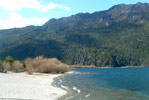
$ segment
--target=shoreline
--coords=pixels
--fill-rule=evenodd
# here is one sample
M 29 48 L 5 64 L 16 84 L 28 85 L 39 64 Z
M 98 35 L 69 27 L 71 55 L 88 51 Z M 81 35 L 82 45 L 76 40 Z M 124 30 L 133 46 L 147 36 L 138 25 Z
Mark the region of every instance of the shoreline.
M 23 72 L 24 73 L 0 73 L 0 88 L 1 92 L 0 95 L 0 100 L 56 100 L 63 96 L 67 94 L 67 90 L 66 92 L 64 89 L 57 87 L 53 84 L 56 78 L 62 75 L 63 74 L 44 74 L 36 73 L 32 75 L 29 75 Z
M 98 69 L 103 68 L 142 68 L 147 66 L 128 66 L 114 67 L 108 66 L 102 67 L 90 65 L 92 66 L 89 65 L 85 66 L 86 65 L 71 65 L 71 69 L 79 68 L 77 69 L 86 68 L 100 68 Z
M 67 100 L 68 97 L 69 99 L 69 94 L 71 94 L 71 90 L 65 88 L 60 86 L 55 86 L 62 89 L 68 92 L 55 100 Z M 74 74 L 76 72 L 72 71 L 69 71 L 64 74 L 65 75 Z M 56 83 L 56 78 L 53 79 L 55 79 L 53 83 L 54 86 L 57 82 Z

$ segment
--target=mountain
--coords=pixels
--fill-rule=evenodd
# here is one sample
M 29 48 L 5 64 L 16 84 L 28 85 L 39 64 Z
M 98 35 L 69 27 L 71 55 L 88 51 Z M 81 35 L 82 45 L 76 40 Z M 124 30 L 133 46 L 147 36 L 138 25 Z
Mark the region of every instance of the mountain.
M 56 57 L 60 60 L 66 63 L 71 64 L 89 65 L 104 66 L 111 66 L 115 67 L 126 66 L 149 66 L 149 3 L 140 3 L 140 2 L 136 4 L 126 5 L 124 4 L 116 5 L 106 11 L 102 11 L 93 13 L 80 13 L 69 17 L 65 17 L 58 19 L 51 19 L 42 26 L 29 26 L 22 28 L 17 28 L 5 30 L 0 30 L 0 55 L 3 59 L 7 56 L 11 56 L 17 59 L 24 59 L 27 57 L 33 57 L 37 56 L 42 55 L 46 57 Z

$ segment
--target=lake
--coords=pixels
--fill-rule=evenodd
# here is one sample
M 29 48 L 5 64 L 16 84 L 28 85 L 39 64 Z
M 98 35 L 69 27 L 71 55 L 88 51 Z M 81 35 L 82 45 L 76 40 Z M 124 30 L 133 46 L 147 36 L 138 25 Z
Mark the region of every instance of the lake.
M 149 100 L 149 68 L 145 67 L 143 68 L 99 68 L 79 69 L 74 69 L 70 70 L 74 73 L 70 74 L 64 75 L 56 79 L 57 86 L 62 88 L 68 91 L 68 94 L 60 99 L 63 100 Z

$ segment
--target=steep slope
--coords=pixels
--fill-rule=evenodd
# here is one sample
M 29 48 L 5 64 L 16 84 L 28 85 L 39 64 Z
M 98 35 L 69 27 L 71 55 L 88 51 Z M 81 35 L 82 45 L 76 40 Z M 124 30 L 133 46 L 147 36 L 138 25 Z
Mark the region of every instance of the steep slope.
M 108 10 L 99 12 L 91 13 L 93 14 L 87 13 L 81 13 L 67 17 L 62 18 L 58 19 L 51 19 L 46 23 L 42 26 L 30 26 L 23 28 L 18 29 L 0 30 L 0 56 L 3 58 L 7 56 L 12 56 L 17 59 L 24 59 L 29 56 L 32 57 L 40 55 L 43 55 L 47 57 L 56 57 L 64 62 L 70 64 L 74 64 L 89 65 L 91 64 L 99 66 L 115 66 L 140 65 L 149 65 L 149 7 L 149 3 L 139 3 L 132 5 L 128 5 L 122 4 L 114 6 Z

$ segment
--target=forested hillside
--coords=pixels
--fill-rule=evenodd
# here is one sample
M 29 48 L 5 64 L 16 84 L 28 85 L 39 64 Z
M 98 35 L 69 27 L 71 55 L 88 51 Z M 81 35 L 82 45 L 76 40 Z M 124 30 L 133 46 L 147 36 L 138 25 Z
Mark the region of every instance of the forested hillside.
M 105 11 L 96 12 L 91 14 L 89 13 L 81 13 L 67 17 L 62 18 L 58 19 L 50 19 L 48 22 L 41 26 L 30 26 L 23 28 L 18 28 L 6 30 L 0 30 L 0 55 L 2 59 L 7 56 L 11 56 L 17 59 L 24 59 L 27 57 L 33 57 L 37 56 L 42 55 L 46 57 L 55 57 L 65 63 L 70 64 L 90 65 L 119 67 L 122 66 L 149 66 L 149 3 L 138 3 L 133 5 L 127 5 L 123 4 L 117 5 Z

